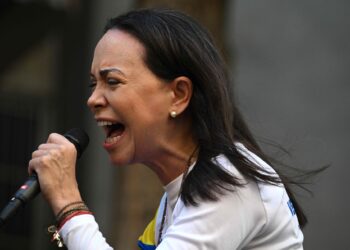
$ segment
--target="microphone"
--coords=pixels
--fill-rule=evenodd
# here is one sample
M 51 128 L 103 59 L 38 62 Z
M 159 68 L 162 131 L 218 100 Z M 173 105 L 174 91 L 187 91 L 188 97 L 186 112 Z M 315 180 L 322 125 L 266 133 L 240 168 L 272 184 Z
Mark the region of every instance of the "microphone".
M 17 191 L 11 199 L 5 208 L 1 211 L 0 218 L 0 227 L 10 218 L 17 212 L 19 208 L 23 207 L 26 203 L 33 199 L 36 195 L 40 193 L 40 188 L 38 178 L 36 173 L 33 173 L 21 187 Z M 83 130 L 76 128 L 74 128 L 65 133 L 64 136 L 72 143 L 73 143 L 77 151 L 77 158 L 79 158 L 87 146 L 89 142 L 89 138 L 87 134 Z

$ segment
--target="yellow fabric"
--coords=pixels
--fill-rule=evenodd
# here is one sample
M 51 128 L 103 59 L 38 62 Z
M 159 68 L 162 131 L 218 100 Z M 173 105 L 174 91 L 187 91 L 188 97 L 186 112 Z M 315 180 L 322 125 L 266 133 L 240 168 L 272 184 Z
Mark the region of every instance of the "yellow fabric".
M 155 216 L 148 225 L 145 229 L 143 233 L 139 238 L 139 242 L 140 240 L 142 243 L 147 245 L 151 245 L 155 246 L 156 245 L 155 238 L 155 233 L 156 219 L 158 211 L 157 211 Z

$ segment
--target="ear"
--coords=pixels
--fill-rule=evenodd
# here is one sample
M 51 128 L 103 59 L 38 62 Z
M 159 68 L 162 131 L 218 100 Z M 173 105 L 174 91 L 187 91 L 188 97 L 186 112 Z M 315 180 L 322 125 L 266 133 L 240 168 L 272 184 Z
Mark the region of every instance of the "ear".
M 184 76 L 180 76 L 176 78 L 170 83 L 170 87 L 172 90 L 172 101 L 169 112 L 175 111 L 178 115 L 182 113 L 188 106 L 190 102 L 192 95 L 193 91 L 193 87 L 192 82 L 188 77 Z

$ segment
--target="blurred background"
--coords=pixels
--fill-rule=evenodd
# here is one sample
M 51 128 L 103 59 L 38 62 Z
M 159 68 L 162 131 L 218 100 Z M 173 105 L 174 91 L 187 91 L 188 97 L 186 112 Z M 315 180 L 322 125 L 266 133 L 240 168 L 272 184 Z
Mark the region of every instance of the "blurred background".
M 310 222 L 305 229 L 305 249 L 349 249 L 348 230 L 350 205 L 348 175 L 348 161 L 350 134 L 350 87 L 349 80 L 350 51 L 349 14 L 350 2 L 343 0 L 295 0 L 291 1 L 269 0 L 114 0 L 0 0 L 0 205 L 1 209 L 26 178 L 27 174 L 26 166 L 33 150 L 52 132 L 63 133 L 71 127 L 80 127 L 86 130 L 90 136 L 91 142 L 78 165 L 78 178 L 83 197 L 94 212 L 101 229 L 111 245 L 118 249 L 136 249 L 137 238 L 154 214 L 163 191 L 160 183 L 146 166 L 114 167 L 110 165 L 101 145 L 104 136 L 97 127 L 85 104 L 88 96 L 89 72 L 94 46 L 100 37 L 106 19 L 132 9 L 143 7 L 169 7 L 181 10 L 191 15 L 210 30 L 229 65 L 240 106 L 250 126 L 264 148 L 273 156 L 301 169 L 311 169 L 331 164 L 329 169 L 312 180 L 313 184 L 308 186 L 315 195 L 301 192 L 299 198 L 309 217 Z M 0 229 L 0 249 L 26 249 L 33 250 L 56 249 L 51 243 L 45 229 L 54 221 L 51 210 L 39 196 L 4 227 Z M 290 155 L 283 154 L 268 146 L 265 141 L 277 142 L 289 151 Z

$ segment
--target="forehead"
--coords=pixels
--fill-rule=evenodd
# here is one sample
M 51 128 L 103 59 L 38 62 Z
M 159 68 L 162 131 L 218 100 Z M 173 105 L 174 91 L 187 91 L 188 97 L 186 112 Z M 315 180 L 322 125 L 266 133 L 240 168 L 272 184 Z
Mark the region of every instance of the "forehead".
M 123 31 L 117 29 L 113 29 L 104 34 L 103 36 L 97 44 L 94 52 L 94 56 L 92 64 L 92 67 L 105 67 L 114 65 L 116 63 L 128 64 L 143 63 L 142 59 L 145 51 L 144 46 L 135 38 L 131 35 Z

